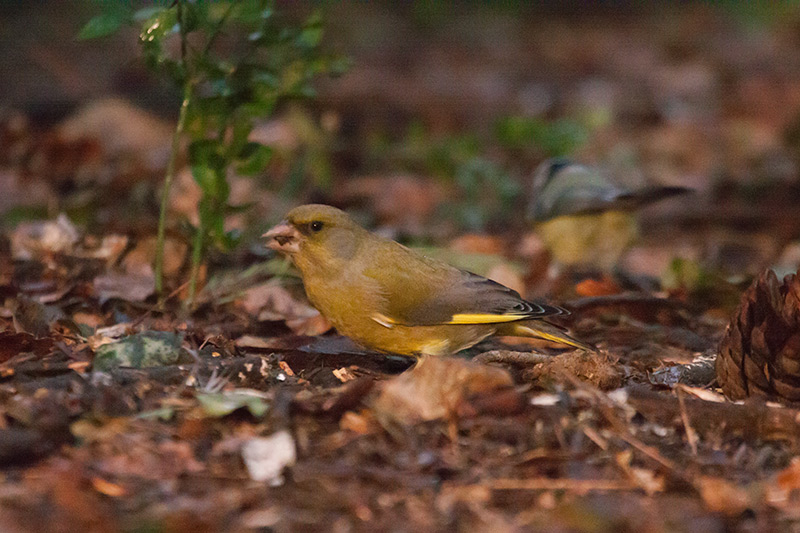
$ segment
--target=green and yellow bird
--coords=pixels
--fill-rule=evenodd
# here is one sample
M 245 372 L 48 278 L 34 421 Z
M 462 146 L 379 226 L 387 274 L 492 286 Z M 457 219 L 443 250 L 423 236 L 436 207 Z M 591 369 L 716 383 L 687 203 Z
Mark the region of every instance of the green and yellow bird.
M 650 186 L 638 189 L 630 189 L 614 183 L 607 174 L 599 169 L 586 166 L 561 158 L 545 160 L 534 173 L 532 196 L 528 212 L 535 225 L 536 230 L 557 262 L 564 266 L 600 269 L 604 272 L 611 272 L 624 252 L 638 238 L 638 224 L 636 210 L 650 203 L 691 191 L 687 188 L 676 186 Z
M 547 322 L 546 318 L 568 314 L 563 308 L 523 300 L 517 292 L 493 281 L 420 254 L 396 242 L 371 233 L 358 225 L 344 211 L 325 205 L 304 205 L 291 210 L 284 221 L 264 234 L 268 241 L 267 246 L 289 256 L 300 271 L 308 299 L 340 332 L 366 347 L 385 352 L 414 356 L 440 356 L 453 354 L 477 343 L 491 335 L 502 335 L 536 337 L 586 350 L 591 347 L 571 337 L 558 326 Z

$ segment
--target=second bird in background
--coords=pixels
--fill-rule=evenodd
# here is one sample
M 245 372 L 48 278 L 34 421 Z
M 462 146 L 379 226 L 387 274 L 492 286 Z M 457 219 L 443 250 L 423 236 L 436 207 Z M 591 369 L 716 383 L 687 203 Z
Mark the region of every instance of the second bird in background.
M 529 217 L 534 221 L 536 230 L 557 262 L 563 266 L 593 269 L 608 273 L 612 271 L 625 251 L 638 238 L 638 223 L 635 211 L 648 204 L 673 196 L 688 192 L 692 189 L 676 186 L 648 186 L 641 188 L 628 188 L 618 184 L 601 169 L 587 166 L 562 158 L 545 160 L 534 173 L 532 197 L 528 210 Z

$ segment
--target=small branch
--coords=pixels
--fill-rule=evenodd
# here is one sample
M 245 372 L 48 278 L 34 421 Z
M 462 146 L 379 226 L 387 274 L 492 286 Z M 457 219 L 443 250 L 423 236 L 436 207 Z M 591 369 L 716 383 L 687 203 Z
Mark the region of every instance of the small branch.
M 539 353 L 510 351 L 506 350 L 493 350 L 476 355 L 473 359 L 474 362 L 478 362 L 483 364 L 494 363 L 503 363 L 524 366 L 547 362 L 553 359 L 553 356 Z
M 563 490 L 581 493 L 593 491 L 618 491 L 635 490 L 637 486 L 626 480 L 599 479 L 543 478 L 519 479 L 507 478 L 496 479 L 488 482 L 485 486 L 493 490 Z
M 687 439 L 691 449 L 692 455 L 697 456 L 697 441 L 698 439 L 697 434 L 691 424 L 689 418 L 686 408 L 684 398 L 684 385 L 678 384 L 675 389 L 679 404 L 682 423 L 683 423 Z
M 193 96 L 193 82 L 189 72 L 187 58 L 187 42 L 185 26 L 183 18 L 183 5 L 181 1 L 176 0 L 177 22 L 180 28 L 181 50 L 181 65 L 184 70 L 183 95 L 178 121 L 173 135 L 169 162 L 164 182 L 160 207 L 154 269 L 155 289 L 159 299 L 159 306 L 163 305 L 163 274 L 166 220 L 166 216 L 169 200 L 169 194 L 176 171 L 177 161 L 180 149 L 180 143 L 186 124 L 187 111 Z
M 197 288 L 197 282 L 204 249 L 206 233 L 206 226 L 204 221 L 205 217 L 201 214 L 197 228 L 196 228 L 192 246 L 192 252 L 191 269 L 189 283 L 189 292 L 187 302 L 187 307 L 191 310 L 194 306 Z

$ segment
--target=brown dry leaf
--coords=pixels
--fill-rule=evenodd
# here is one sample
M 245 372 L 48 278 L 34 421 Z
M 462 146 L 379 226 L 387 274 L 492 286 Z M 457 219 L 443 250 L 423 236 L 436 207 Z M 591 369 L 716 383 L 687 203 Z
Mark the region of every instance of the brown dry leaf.
M 271 337 L 270 338 L 253 336 L 254 335 L 243 335 L 235 340 L 235 346 L 244 349 L 261 349 L 265 350 L 278 348 L 281 346 L 280 342 Z
M 322 315 L 318 313 L 307 318 L 289 319 L 286 320 L 286 324 L 296 335 L 313 336 L 320 335 L 328 331 L 333 327 L 329 320 Z
M 75 251 L 74 255 L 77 257 L 99 259 L 105 261 L 107 266 L 114 265 L 127 247 L 129 240 L 127 236 L 121 235 L 107 235 L 98 240 L 98 238 L 93 236 L 87 236 L 81 244 Z
M 46 337 L 50 334 L 57 321 L 67 318 L 60 308 L 44 304 L 39 301 L 20 294 L 17 300 L 17 305 L 14 311 L 13 322 L 16 331 L 29 333 L 38 338 Z
M 365 201 L 375 214 L 381 224 L 388 225 L 413 234 L 421 233 L 430 218 L 445 196 L 445 190 L 440 183 L 408 175 L 398 175 L 390 177 L 370 176 L 351 179 L 344 182 L 336 198 L 342 202 Z
M 796 506 L 798 502 L 798 492 L 800 492 L 800 458 L 795 457 L 788 466 L 779 472 L 766 487 L 765 500 L 772 506 L 778 508 L 786 508 L 790 506 Z
M 344 431 L 351 431 L 360 435 L 364 435 L 372 432 L 376 426 L 374 418 L 371 415 L 369 411 L 363 411 L 359 413 L 348 411 L 343 414 L 339 422 L 340 429 Z
M 125 496 L 127 492 L 123 486 L 111 482 L 99 477 L 95 476 L 91 478 L 91 484 L 95 490 L 104 495 L 117 498 Z
M 122 267 L 128 274 L 152 275 L 157 241 L 155 237 L 151 237 L 142 240 L 137 243 L 133 250 L 126 254 L 122 262 Z M 173 239 L 168 238 L 165 240 L 164 253 L 164 275 L 168 277 L 176 275 L 185 261 L 188 250 L 188 246 L 183 242 Z
M 97 329 L 94 335 L 90 336 L 87 340 L 90 347 L 95 352 L 100 346 L 111 343 L 131 333 L 132 327 L 132 323 L 119 323 L 112 326 Z
M 119 98 L 109 98 L 91 102 L 60 124 L 57 129 L 57 134 L 62 141 L 71 142 L 88 139 L 99 142 L 106 158 L 114 159 L 125 156 L 135 156 L 145 164 L 147 168 L 156 170 L 165 167 L 169 156 L 173 127 L 170 123 L 146 112 Z
M 474 405 L 485 398 L 508 391 L 513 391 L 513 380 L 507 370 L 469 362 L 461 359 L 429 357 L 419 361 L 414 368 L 390 380 L 380 384 L 379 394 L 370 402 L 376 418 L 385 425 L 396 423 L 403 425 L 410 425 L 418 422 L 452 417 L 474 411 Z
M 251 314 L 257 314 L 259 321 L 285 321 L 286 325 L 296 334 L 300 335 L 315 336 L 328 331 L 331 327 L 330 323 L 314 308 L 294 298 L 289 291 L 273 282 L 248 289 L 237 303 L 247 312 Z
M 476 253 L 494 255 L 502 255 L 505 251 L 505 247 L 503 242 L 499 237 L 480 234 L 466 234 L 451 241 L 448 247 L 453 250 L 464 253 Z
M 0 170 L 0 189 L 3 193 L 0 197 L 0 213 L 4 213 L 10 209 L 28 205 L 32 206 L 53 205 L 56 194 L 51 189 L 52 185 L 50 181 L 25 179 L 20 170 L 4 168 Z M 8 146 L 4 144 L 4 153 L 7 154 Z
M 346 367 L 335 369 L 332 372 L 336 378 L 340 380 L 343 383 L 356 379 L 357 377 L 351 370 Z
M 79 240 L 79 233 L 77 229 L 63 213 L 54 221 L 25 222 L 18 225 L 10 234 L 11 248 L 11 255 L 16 260 L 40 260 L 55 254 L 67 254 L 71 252 Z
M 514 290 L 521 294 L 525 294 L 526 290 L 526 286 L 522 277 L 516 269 L 515 269 L 507 263 L 500 263 L 490 268 L 486 275 L 487 278 L 501 284 Z
M 111 532 L 119 530 L 119 526 L 116 522 L 112 509 L 97 493 L 89 489 L 90 484 L 86 474 L 80 465 L 67 463 L 59 460 L 56 466 L 48 475 L 50 487 L 50 518 L 55 519 L 63 531 L 78 531 Z
M 633 451 L 629 449 L 625 451 L 615 454 L 615 459 L 617 464 L 630 480 L 634 484 L 642 489 L 647 494 L 651 496 L 655 493 L 664 491 L 665 486 L 665 480 L 663 476 L 659 476 L 655 471 L 644 468 L 636 467 L 631 464 L 633 457 Z
M 155 287 L 155 279 L 153 274 L 130 274 L 115 272 L 111 272 L 95 277 L 93 283 L 95 292 L 101 304 L 109 299 L 116 298 L 132 302 L 141 302 L 154 293 Z
M 737 516 L 749 508 L 751 504 L 749 495 L 745 489 L 737 486 L 721 478 L 702 476 L 694 482 L 707 508 L 714 512 L 719 512 L 731 516 Z
M 81 325 L 85 325 L 93 329 L 96 329 L 102 326 L 105 322 L 105 317 L 99 314 L 87 311 L 83 311 L 79 310 L 72 314 L 72 319 L 75 324 Z
M 39 355 L 47 354 L 53 347 L 53 340 L 49 338 L 38 339 L 29 333 L 17 333 L 9 331 L 0 332 L 0 363 L 4 363 L 19 353 L 30 352 Z
M 576 294 L 583 297 L 604 296 L 622 293 L 621 287 L 612 279 L 609 277 L 605 277 L 600 280 L 590 279 L 586 279 L 577 284 L 575 288 Z
M 170 192 L 170 212 L 182 216 L 194 225 L 199 224 L 199 212 L 198 205 L 202 197 L 202 191 L 192 174 L 191 169 L 187 167 L 178 172 Z M 244 177 L 229 173 L 227 179 L 230 186 L 229 201 L 231 205 L 241 205 L 256 201 L 264 208 L 266 199 L 264 192 L 257 189 L 258 183 L 248 177 Z M 248 222 L 248 217 L 242 213 L 234 213 L 226 217 L 224 223 L 225 231 L 246 229 Z
M 196 226 L 199 222 L 199 218 L 198 205 L 202 197 L 202 191 L 200 187 L 193 178 L 191 169 L 187 167 L 182 169 L 176 174 L 175 179 L 170 191 L 170 195 L 169 204 L 171 212 L 186 218 L 189 222 Z

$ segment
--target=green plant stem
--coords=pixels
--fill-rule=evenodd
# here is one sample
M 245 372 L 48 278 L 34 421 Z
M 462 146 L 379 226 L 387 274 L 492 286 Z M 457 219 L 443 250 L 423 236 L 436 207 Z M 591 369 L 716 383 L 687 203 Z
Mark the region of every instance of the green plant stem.
M 175 131 L 173 135 L 170 157 L 163 187 L 160 208 L 155 259 L 155 288 L 160 300 L 163 296 L 163 273 L 166 218 L 170 188 L 176 172 L 177 161 L 180 149 L 180 143 L 186 123 L 187 112 L 192 96 L 192 83 L 187 79 L 184 85 L 183 98 Z
M 170 157 L 164 182 L 160 207 L 154 266 L 155 288 L 159 301 L 159 307 L 163 306 L 164 302 L 163 277 L 164 253 L 166 226 L 166 214 L 169 201 L 169 194 L 176 170 L 178 156 L 180 149 L 180 143 L 186 123 L 187 112 L 192 98 L 192 80 L 187 67 L 187 45 L 186 30 L 183 19 L 183 6 L 180 0 L 176 0 L 177 20 L 180 28 L 181 62 L 184 69 L 183 88 L 183 96 L 178 120 L 172 141 Z
M 189 291 L 187 302 L 187 306 L 190 310 L 194 308 L 198 280 L 200 268 L 202 260 L 206 233 L 205 218 L 201 213 L 195 233 L 192 246 L 193 248 L 192 253 L 191 268 L 188 291 Z

